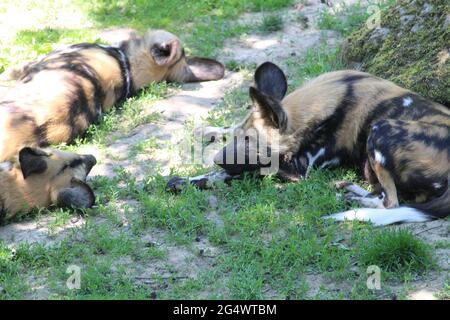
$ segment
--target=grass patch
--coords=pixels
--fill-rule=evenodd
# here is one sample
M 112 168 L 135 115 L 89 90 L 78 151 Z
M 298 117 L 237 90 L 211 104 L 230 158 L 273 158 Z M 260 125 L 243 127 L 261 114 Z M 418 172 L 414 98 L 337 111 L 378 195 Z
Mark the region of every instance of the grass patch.
M 367 237 L 358 244 L 358 257 L 361 265 L 367 266 L 372 265 L 377 265 L 384 271 L 391 274 L 397 274 L 401 276 L 412 274 L 422 274 L 435 266 L 431 252 L 431 247 L 416 237 L 408 230 L 402 229 L 397 230 L 383 229 L 378 231 L 369 233 Z
M 349 5 L 342 2 L 342 7 L 339 7 L 339 9 L 333 9 L 332 11 L 324 10 L 320 16 L 317 22 L 317 26 L 319 29 L 330 30 L 334 30 L 340 33 L 345 36 L 350 34 L 354 30 L 360 26 L 368 20 L 369 14 L 367 11 L 367 6 L 359 2 Z
M 262 32 L 268 32 L 266 33 L 282 30 L 284 24 L 282 16 L 278 14 L 271 14 L 269 15 L 264 15 L 263 19 L 259 28 Z
M 342 2 L 340 6 L 336 6 L 331 10 L 323 10 L 317 21 L 317 26 L 319 29 L 330 30 L 334 30 L 338 32 L 343 36 L 347 36 L 360 27 L 375 13 L 374 10 L 382 10 L 396 3 L 396 0 L 382 0 L 375 4 L 358 2 L 350 4 Z

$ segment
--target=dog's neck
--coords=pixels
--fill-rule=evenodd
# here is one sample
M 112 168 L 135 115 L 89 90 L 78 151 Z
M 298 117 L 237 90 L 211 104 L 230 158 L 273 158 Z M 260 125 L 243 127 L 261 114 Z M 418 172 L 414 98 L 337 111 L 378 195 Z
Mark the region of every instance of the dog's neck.
M 23 177 L 20 167 L 12 162 L 0 162 L 0 220 L 6 218 L 10 218 L 20 211 L 27 210 L 34 206 L 39 205 L 41 206 L 48 205 L 50 199 L 40 197 L 44 191 L 45 193 L 45 186 L 37 189 L 30 185 Z
M 121 44 L 120 49 L 125 54 L 129 61 L 131 82 L 133 83 L 133 92 L 148 85 L 152 82 L 157 82 L 165 80 L 169 69 L 166 67 L 157 66 L 153 61 L 150 51 L 146 48 L 143 40 L 139 38 L 135 38 Z

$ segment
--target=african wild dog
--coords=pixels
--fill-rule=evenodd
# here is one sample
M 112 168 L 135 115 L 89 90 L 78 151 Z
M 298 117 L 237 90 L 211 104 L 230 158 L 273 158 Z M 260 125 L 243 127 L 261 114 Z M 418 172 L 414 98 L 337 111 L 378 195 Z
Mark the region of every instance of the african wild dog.
M 257 69 L 255 75 L 255 87 L 250 87 L 250 95 L 254 108 L 237 128 L 246 133 L 250 128 L 257 132 L 257 142 L 250 136 L 230 142 L 216 155 L 214 161 L 228 172 L 189 179 L 192 183 L 202 187 L 210 185 L 214 179 L 228 179 L 245 171 L 258 169 L 262 166 L 260 155 L 268 153 L 279 157 L 278 175 L 281 179 L 295 181 L 306 178 L 312 167 L 320 168 L 342 166 L 359 166 L 375 190 L 371 194 L 355 185 L 348 183 L 338 183 L 337 187 L 346 188 L 348 198 L 369 207 L 335 214 L 329 217 L 336 220 L 353 219 L 367 221 L 380 225 L 406 221 L 417 222 L 446 217 L 450 211 L 450 191 L 447 186 L 450 172 L 450 111 L 445 107 L 387 81 L 366 73 L 350 70 L 333 72 L 322 75 L 286 96 L 287 84 L 284 73 L 274 64 L 266 62 Z M 399 206 L 398 194 L 416 204 Z M 168 184 L 171 189 L 178 188 L 183 180 L 175 179 Z M 240 154 L 245 161 L 238 163 L 235 156 Z M 251 154 L 256 155 L 254 163 L 249 161 Z M 264 150 L 260 145 L 268 145 Z
M 85 132 L 89 125 L 99 120 L 103 112 L 108 111 L 115 102 L 125 99 L 141 88 L 155 81 L 167 81 L 190 82 L 221 79 L 224 74 L 224 66 L 217 61 L 205 58 L 186 57 L 179 39 L 171 33 L 161 30 L 148 32 L 142 37 L 135 35 L 117 47 L 94 44 L 76 44 L 62 50 L 52 52 L 41 60 L 7 72 L 7 78 L 18 81 L 3 94 L 0 103 L 0 161 L 9 160 L 24 146 L 41 147 L 64 142 L 70 142 Z
M 81 155 L 49 149 L 41 149 L 25 147 L 10 161 L 0 163 L 0 220 L 12 217 L 20 212 L 26 212 L 35 207 L 43 208 L 52 205 L 56 205 L 65 207 L 88 208 L 94 204 L 95 198 L 93 191 L 86 182 L 86 177 L 96 163 L 96 159 L 91 155 Z

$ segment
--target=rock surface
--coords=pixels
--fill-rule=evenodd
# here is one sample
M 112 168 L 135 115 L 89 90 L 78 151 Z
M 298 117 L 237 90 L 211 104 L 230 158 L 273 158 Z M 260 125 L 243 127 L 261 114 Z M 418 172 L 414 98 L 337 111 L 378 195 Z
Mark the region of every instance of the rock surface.
M 450 2 L 446 0 L 409 0 L 400 2 L 394 6 L 381 12 L 381 25 L 376 28 L 369 29 L 366 25 L 352 34 L 344 47 L 343 56 L 348 63 L 362 63 L 363 70 L 392 81 L 401 86 L 405 87 L 431 99 L 450 107 Z

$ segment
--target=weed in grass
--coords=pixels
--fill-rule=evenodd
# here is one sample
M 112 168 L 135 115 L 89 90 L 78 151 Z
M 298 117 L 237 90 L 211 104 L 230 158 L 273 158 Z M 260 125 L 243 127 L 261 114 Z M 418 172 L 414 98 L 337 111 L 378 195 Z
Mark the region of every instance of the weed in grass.
M 391 275 L 403 277 L 413 274 L 422 274 L 428 270 L 435 267 L 435 263 L 431 251 L 431 247 L 415 236 L 409 230 L 403 229 L 396 230 L 394 229 L 383 229 L 378 231 L 368 233 L 364 238 L 359 240 L 357 251 L 358 258 L 360 265 L 366 267 L 372 265 L 380 266 L 381 270 Z
M 361 1 L 350 4 L 342 3 L 342 5 L 332 11 L 323 10 L 317 22 L 317 27 L 320 29 L 333 30 L 338 31 L 341 35 L 346 36 L 364 24 L 369 17 L 368 7 L 371 3 L 369 0 L 368 4 Z M 379 9 L 382 10 L 396 3 L 396 0 L 383 0 L 376 3 Z
M 281 15 L 277 14 L 271 14 L 269 15 L 264 15 L 263 19 L 259 28 L 262 32 L 273 32 L 278 31 L 283 29 L 283 19 Z
M 344 3 L 342 5 L 339 9 L 331 12 L 327 10 L 324 10 L 317 21 L 317 25 L 319 29 L 335 30 L 345 36 L 349 34 L 354 30 L 359 27 L 368 19 L 369 15 L 367 12 L 367 7 L 359 2 L 352 4 L 348 5 Z
M 131 150 L 130 151 L 130 156 L 134 157 L 139 154 L 144 154 L 142 153 L 148 154 L 152 152 L 158 148 L 159 144 L 159 139 L 155 137 L 152 137 L 147 139 L 139 141 L 139 142 L 132 146 Z
M 448 276 L 443 285 L 442 291 L 441 289 L 436 295 L 437 298 L 443 300 L 449 300 L 450 298 L 450 276 L 449 278 Z
M 339 49 L 329 49 L 322 45 L 321 47 L 309 50 L 305 54 L 302 58 L 290 58 L 285 61 L 287 66 L 286 70 L 290 85 L 288 90 L 293 91 L 307 81 L 324 73 L 342 69 L 344 66 L 340 58 Z

